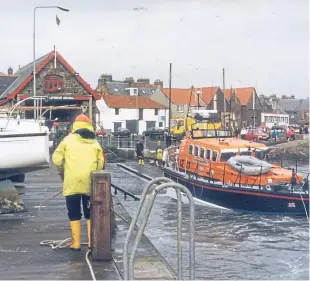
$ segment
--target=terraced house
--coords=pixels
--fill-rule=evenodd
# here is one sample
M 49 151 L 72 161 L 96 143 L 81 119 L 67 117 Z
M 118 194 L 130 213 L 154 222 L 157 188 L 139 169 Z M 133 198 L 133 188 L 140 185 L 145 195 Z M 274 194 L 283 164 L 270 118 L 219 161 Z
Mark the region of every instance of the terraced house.
M 171 114 L 172 118 L 179 117 L 186 117 L 187 113 L 194 109 L 218 110 L 218 112 L 224 112 L 224 95 L 222 91 L 219 86 L 214 86 L 212 87 L 206 87 L 190 89 L 175 88 L 171 88 Z M 150 98 L 155 101 L 163 104 L 168 107 L 169 105 L 169 88 L 158 87 L 154 93 Z
M 232 125 L 240 127 L 243 126 L 249 126 L 258 127 L 261 123 L 261 115 L 263 111 L 263 107 L 256 91 L 255 87 L 246 87 L 242 88 L 233 88 L 224 90 L 225 97 L 229 105 L 227 111 L 231 112 Z
M 102 97 L 101 101 L 97 101 L 97 107 L 100 113 L 97 117 L 97 120 L 103 128 L 110 132 L 114 132 L 119 128 L 127 128 L 132 133 L 139 134 L 148 129 L 154 127 L 163 128 L 167 127 L 168 121 L 168 111 L 166 106 L 155 101 L 149 98 L 154 93 L 160 82 L 158 81 L 151 85 L 149 79 L 138 79 L 136 82 L 132 77 L 127 78 L 123 81 L 112 79 L 112 75 L 102 74 L 98 81 L 98 86 L 96 90 Z

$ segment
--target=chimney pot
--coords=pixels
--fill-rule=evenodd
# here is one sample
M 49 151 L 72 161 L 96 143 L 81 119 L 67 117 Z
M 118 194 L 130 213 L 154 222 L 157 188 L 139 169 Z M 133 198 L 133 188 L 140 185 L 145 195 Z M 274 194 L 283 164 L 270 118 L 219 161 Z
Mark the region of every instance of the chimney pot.
M 137 83 L 146 84 L 150 84 L 150 79 L 148 78 L 139 78 L 138 80 L 137 78 Z
M 127 77 L 124 82 L 129 84 L 130 87 L 134 85 L 134 81 L 135 82 L 133 77 Z
M 8 69 L 8 75 L 13 75 L 13 69 L 14 68 L 10 67 Z
M 158 79 L 154 81 L 154 85 L 156 86 L 160 86 L 158 87 L 163 88 L 163 81 L 162 81 Z
M 112 82 L 113 80 L 113 78 L 111 74 L 102 74 L 98 80 L 98 85 L 101 86 L 105 85 L 107 81 L 108 82 Z

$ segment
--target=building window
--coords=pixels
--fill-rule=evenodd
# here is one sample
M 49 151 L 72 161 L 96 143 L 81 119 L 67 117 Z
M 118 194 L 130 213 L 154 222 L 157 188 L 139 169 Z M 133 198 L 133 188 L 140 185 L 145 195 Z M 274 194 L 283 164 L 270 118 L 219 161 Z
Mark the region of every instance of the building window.
M 158 109 L 155 109 L 155 114 L 157 117 L 158 113 Z
M 45 92 L 51 93 L 55 93 L 61 91 L 63 88 L 64 90 L 64 84 L 63 77 L 56 75 L 49 75 L 45 77 Z
M 184 112 L 184 105 L 177 105 L 177 112 Z
M 163 127 L 163 122 L 159 122 L 159 127 Z
M 143 109 L 139 109 L 139 120 L 142 120 L 143 118 Z
M 115 115 L 119 115 L 119 108 L 115 108 Z

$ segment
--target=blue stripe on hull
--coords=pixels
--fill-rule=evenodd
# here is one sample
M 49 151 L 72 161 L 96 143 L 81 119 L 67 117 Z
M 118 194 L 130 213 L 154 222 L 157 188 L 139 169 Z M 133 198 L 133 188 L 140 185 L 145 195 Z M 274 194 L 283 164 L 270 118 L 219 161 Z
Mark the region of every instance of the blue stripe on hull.
M 306 215 L 303 203 L 301 200 L 294 198 L 288 199 L 247 194 L 223 191 L 223 187 L 221 187 L 207 183 L 197 182 L 193 180 L 186 180 L 176 174 L 176 173 L 164 171 L 165 176 L 185 186 L 191 192 L 194 197 L 203 201 L 236 211 L 247 213 L 265 214 L 274 215 L 287 215 L 304 216 Z M 307 210 L 309 210 L 309 201 L 304 201 Z M 289 204 L 295 204 L 295 207 L 289 207 Z

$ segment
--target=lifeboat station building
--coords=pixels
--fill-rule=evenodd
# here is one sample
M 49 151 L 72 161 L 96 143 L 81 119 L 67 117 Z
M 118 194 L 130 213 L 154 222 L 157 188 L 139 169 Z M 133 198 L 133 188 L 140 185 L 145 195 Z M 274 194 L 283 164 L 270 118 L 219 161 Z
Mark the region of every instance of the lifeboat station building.
M 46 120 L 57 120 L 57 122 L 73 122 L 76 116 L 83 113 L 89 116 L 95 126 L 96 118 L 96 100 L 100 99 L 100 95 L 94 91 L 86 81 L 68 63 L 59 53 L 54 50 L 36 60 L 36 96 L 43 96 L 42 103 L 42 117 Z M 13 73 L 13 69 L 10 67 L 7 74 L 0 73 L 0 114 L 3 118 L 7 114 L 11 107 L 20 101 L 25 100 L 21 104 L 16 107 L 16 115 L 19 114 L 20 118 L 30 119 L 34 118 L 34 100 L 26 98 L 33 97 L 33 62 L 32 62 L 20 68 L 17 72 Z

